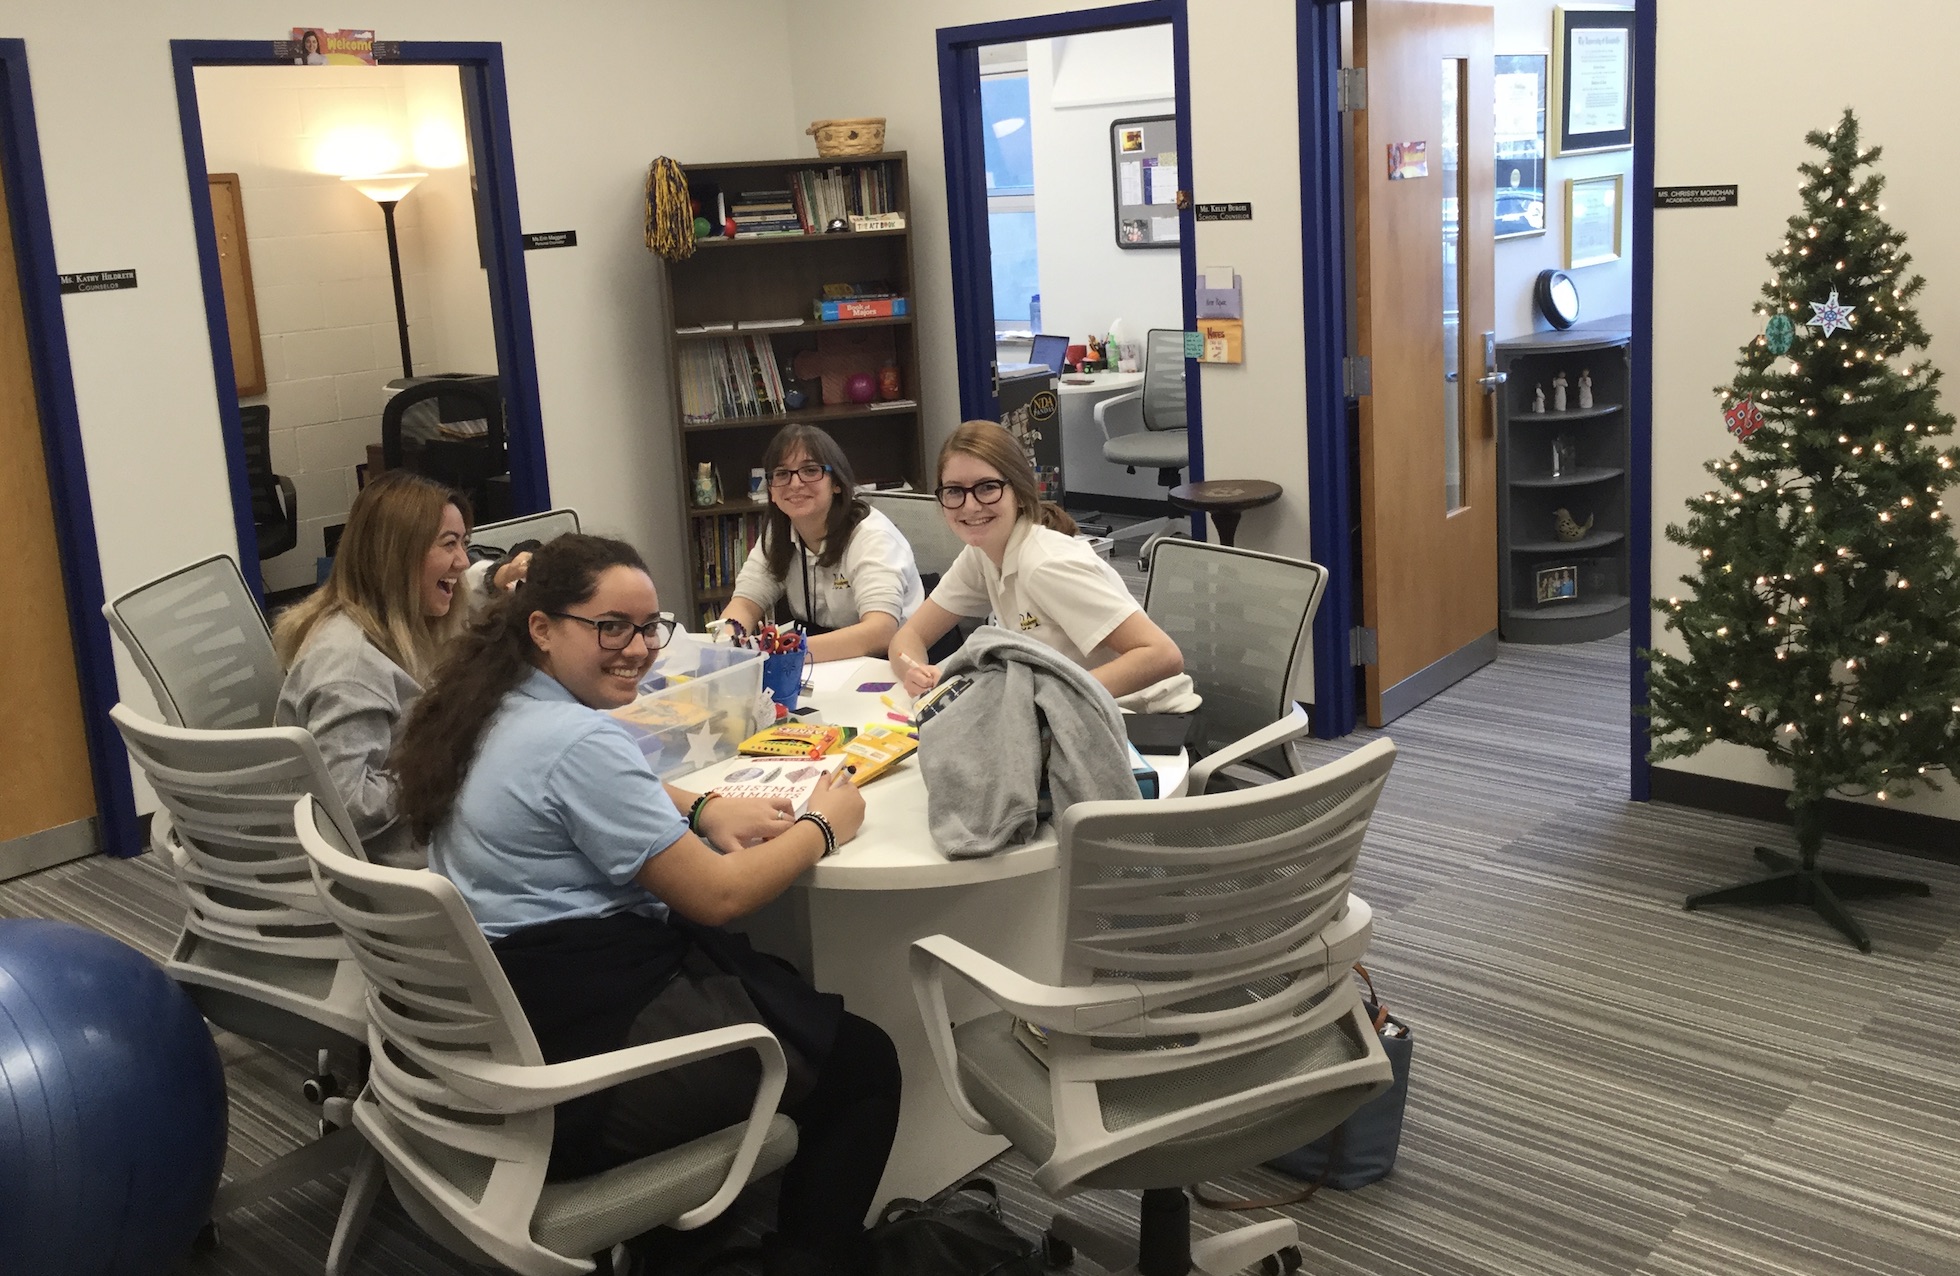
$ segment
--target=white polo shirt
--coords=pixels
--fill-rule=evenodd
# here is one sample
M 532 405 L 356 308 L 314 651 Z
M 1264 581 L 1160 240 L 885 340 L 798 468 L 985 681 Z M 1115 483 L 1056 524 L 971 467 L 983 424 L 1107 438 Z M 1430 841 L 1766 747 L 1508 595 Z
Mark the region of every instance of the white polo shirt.
M 968 545 L 946 572 L 930 597 L 936 604 L 959 616 L 982 616 L 991 611 L 999 625 L 1039 640 L 1089 670 L 1117 657 L 1103 642 L 1112 631 L 1141 609 L 1115 569 L 1085 542 L 1023 519 L 1013 528 L 998 570 L 982 549 Z
M 791 532 L 794 550 L 786 579 L 774 577 L 769 571 L 763 540 L 746 557 L 734 587 L 733 596 L 751 601 L 766 615 L 787 594 L 791 615 L 831 630 L 854 625 L 868 613 L 883 612 L 902 625 L 925 598 L 911 546 L 888 517 L 874 508 L 852 530 L 847 547 L 837 563 L 827 567 L 819 564 L 823 546 L 807 547 Z M 805 578 L 816 601 L 805 601 Z

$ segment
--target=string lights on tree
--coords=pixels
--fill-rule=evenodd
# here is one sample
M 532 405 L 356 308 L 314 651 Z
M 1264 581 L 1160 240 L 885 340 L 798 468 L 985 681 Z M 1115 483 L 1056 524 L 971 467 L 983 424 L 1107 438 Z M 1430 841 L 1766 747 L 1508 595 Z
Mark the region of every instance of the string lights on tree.
M 1832 794 L 1897 799 L 1934 783 L 1933 772 L 1960 764 L 1960 553 L 1938 498 L 1957 481 L 1960 450 L 1943 445 L 1955 423 L 1938 405 L 1939 372 L 1922 354 L 1929 341 L 1912 306 L 1925 281 L 1911 272 L 1903 237 L 1884 221 L 1877 148 L 1860 149 L 1857 118 L 1848 109 L 1835 130 L 1807 135 L 1824 158 L 1800 166 L 1802 210 L 1792 217 L 1755 310 L 1762 330 L 1742 346 L 1733 382 L 1716 390 L 1736 450 L 1706 465 L 1717 487 L 1687 500 L 1686 522 L 1666 527 L 1668 538 L 1695 553 L 1686 592 L 1653 602 L 1685 653 L 1647 652 L 1653 759 L 1691 755 L 1718 741 L 1761 751 L 1790 775 L 1796 857 L 1757 848 L 1772 876 L 1690 898 L 1687 904 L 1809 903 L 1864 950 L 1870 943 L 1843 900 L 1927 892 L 1923 883 L 1819 869 L 1823 807 Z

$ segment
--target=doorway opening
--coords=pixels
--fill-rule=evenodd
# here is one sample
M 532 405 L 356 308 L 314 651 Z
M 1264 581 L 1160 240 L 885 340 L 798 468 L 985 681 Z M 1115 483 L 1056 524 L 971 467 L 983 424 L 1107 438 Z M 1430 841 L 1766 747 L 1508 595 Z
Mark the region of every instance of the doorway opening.
M 175 41 L 173 57 L 238 537 L 245 575 L 262 596 L 302 591 L 316 581 L 360 483 L 393 464 L 419 469 L 466 492 L 482 521 L 540 510 L 550 505 L 499 46 L 490 44 L 378 44 L 374 66 L 298 66 L 280 42 Z
M 1195 323 L 1187 55 L 1182 0 L 1157 1 L 941 30 L 939 44 L 962 419 L 1003 420 L 1041 413 L 1045 394 L 1050 422 L 1029 445 L 1037 465 L 1054 473 L 1053 495 L 1077 511 L 1138 515 L 1167 513 L 1165 474 L 1202 478 L 1201 415 L 1195 362 L 1184 358 L 1179 335 Z M 1182 406 L 1177 467 L 1107 460 L 1104 438 L 1167 429 L 1145 415 L 1146 362 L 1156 348 L 1158 377 L 1178 388 Z

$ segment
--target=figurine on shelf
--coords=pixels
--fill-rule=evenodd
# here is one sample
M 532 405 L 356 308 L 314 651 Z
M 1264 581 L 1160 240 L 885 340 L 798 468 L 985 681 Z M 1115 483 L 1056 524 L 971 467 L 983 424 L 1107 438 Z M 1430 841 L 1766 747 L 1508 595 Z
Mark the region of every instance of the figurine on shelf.
M 1592 382 L 1589 370 L 1583 370 L 1580 376 L 1578 384 L 1578 406 L 1580 410 L 1590 410 L 1594 405 Z
M 1543 414 L 1546 410 L 1546 401 L 1544 387 L 1542 383 L 1535 384 L 1530 411 L 1535 414 Z
M 1567 411 L 1567 392 L 1568 382 L 1565 372 L 1561 370 L 1555 374 L 1552 382 L 1553 390 L 1553 411 L 1561 413 Z
M 1575 465 L 1576 451 L 1573 442 L 1563 435 L 1553 437 L 1551 448 L 1551 459 L 1550 478 L 1562 478 L 1566 471 Z
M 1578 524 L 1566 508 L 1561 507 L 1553 511 L 1555 535 L 1559 541 L 1574 542 L 1581 540 L 1594 526 L 1595 518 L 1589 514 L 1584 525 Z

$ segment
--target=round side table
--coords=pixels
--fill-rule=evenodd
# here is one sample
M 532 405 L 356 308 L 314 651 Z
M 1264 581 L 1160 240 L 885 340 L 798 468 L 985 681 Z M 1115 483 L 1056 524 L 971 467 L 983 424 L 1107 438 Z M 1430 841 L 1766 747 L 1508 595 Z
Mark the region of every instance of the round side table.
M 1171 502 L 1179 508 L 1207 514 L 1215 521 L 1222 544 L 1234 546 L 1236 531 L 1242 512 L 1276 502 L 1284 492 L 1280 485 L 1265 480 L 1208 480 L 1175 486 L 1168 494 Z

